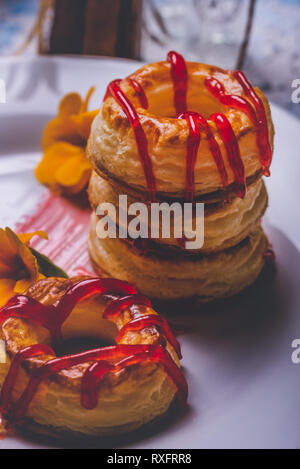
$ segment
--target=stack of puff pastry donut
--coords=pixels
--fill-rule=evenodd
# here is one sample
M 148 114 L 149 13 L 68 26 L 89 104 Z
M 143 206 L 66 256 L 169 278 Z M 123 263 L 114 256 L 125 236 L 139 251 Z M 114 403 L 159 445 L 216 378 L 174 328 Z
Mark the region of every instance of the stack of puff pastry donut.
M 194 298 L 204 301 L 231 296 L 254 282 L 263 268 L 268 241 L 261 227 L 261 219 L 269 202 L 262 175 L 268 175 L 272 157 L 274 132 L 269 106 L 266 98 L 258 88 L 253 88 L 242 72 L 225 71 L 217 67 L 198 63 L 185 62 L 182 56 L 171 51 L 166 61 L 144 66 L 124 80 L 116 80 L 109 85 L 102 108 L 93 123 L 88 145 L 88 156 L 94 169 L 89 188 L 89 197 L 93 211 L 89 241 L 89 252 L 95 268 L 103 275 L 114 276 L 134 283 L 141 292 L 153 298 L 167 300 Z M 128 195 L 128 203 L 152 200 L 183 203 L 189 200 L 205 203 L 204 244 L 200 250 L 188 250 L 171 234 L 170 238 L 147 239 L 141 244 L 132 239 L 98 238 L 96 231 L 97 218 L 96 207 L 103 202 L 111 202 L 117 207 L 120 193 Z

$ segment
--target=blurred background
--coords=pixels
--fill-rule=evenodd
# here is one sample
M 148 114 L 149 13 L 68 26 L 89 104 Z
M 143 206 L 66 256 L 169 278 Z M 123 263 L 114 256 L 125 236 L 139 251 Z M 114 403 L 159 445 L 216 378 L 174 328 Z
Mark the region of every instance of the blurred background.
M 291 84 L 293 80 L 300 77 L 300 0 L 38 0 L 0 0 L 0 52 L 2 56 L 16 54 L 70 54 L 101 55 L 131 58 L 150 62 L 164 59 L 168 50 L 175 49 L 189 59 L 218 65 L 225 68 L 242 68 L 251 80 L 263 89 L 271 100 L 300 117 L 300 104 L 293 104 L 291 100 Z

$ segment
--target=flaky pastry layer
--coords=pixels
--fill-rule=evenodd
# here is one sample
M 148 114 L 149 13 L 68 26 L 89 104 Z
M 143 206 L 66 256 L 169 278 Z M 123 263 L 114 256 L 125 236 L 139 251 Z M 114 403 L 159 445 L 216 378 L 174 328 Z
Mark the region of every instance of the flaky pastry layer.
M 90 234 L 88 245 L 90 256 L 95 266 L 103 275 L 112 276 L 117 275 L 121 279 L 133 282 L 141 292 L 153 298 L 168 300 L 191 298 L 196 297 L 203 301 L 209 301 L 214 299 L 227 297 L 237 293 L 255 281 L 265 264 L 264 253 L 268 245 L 268 241 L 261 227 L 257 227 L 254 232 L 250 233 L 245 240 L 233 247 L 214 254 L 189 256 L 176 254 L 168 249 L 164 250 L 161 248 L 155 252 L 151 250 L 144 252 L 126 240 L 108 238 L 99 240 L 96 233 L 97 216 L 92 214 Z
M 187 140 L 189 135 L 189 128 L 185 119 L 177 119 L 174 107 L 173 94 L 173 85 L 170 73 L 170 64 L 165 61 L 144 66 L 120 82 L 120 87 L 135 107 L 148 141 L 148 150 L 152 163 L 159 196 L 184 197 L 185 190 Z M 137 148 L 133 130 L 126 115 L 112 96 L 108 96 L 93 123 L 88 144 L 88 157 L 96 170 L 107 177 L 125 183 L 136 190 L 143 192 L 147 192 L 144 174 Z M 260 157 L 256 140 L 256 130 L 252 122 L 244 112 L 223 105 L 205 88 L 204 78 L 214 76 L 223 84 L 228 94 L 234 94 L 246 98 L 242 88 L 233 75 L 217 67 L 198 63 L 187 62 L 188 76 L 187 110 L 199 112 L 207 119 L 213 112 L 221 112 L 226 115 L 237 138 L 247 179 L 261 170 Z M 210 150 L 206 136 L 202 134 L 195 169 L 195 195 L 211 193 L 222 189 L 221 179 Z M 221 151 L 229 177 L 229 185 L 234 181 L 234 176 L 227 159 L 225 147 L 218 133 L 214 122 L 208 121 Z M 263 102 L 265 108 L 271 145 L 273 147 L 274 130 L 268 101 L 260 89 L 254 88 Z M 134 79 L 144 88 L 150 107 L 145 109 L 141 107 L 137 94 L 129 83 L 130 78 Z
M 148 361 L 112 374 L 106 375 L 99 386 L 99 401 L 97 407 L 91 410 L 84 409 L 79 401 L 83 374 L 91 363 L 85 363 L 56 373 L 41 383 L 27 411 L 25 423 L 32 424 L 43 433 L 55 433 L 97 436 L 130 431 L 156 419 L 166 412 L 174 399 L 176 388 L 165 372 L 162 366 Z M 113 320 L 102 319 L 102 314 L 110 298 L 97 295 L 78 303 L 64 324 L 62 330 L 64 339 L 80 337 L 98 339 L 100 348 L 102 341 L 113 343 L 117 333 L 129 320 L 147 314 L 157 314 L 151 308 L 144 306 L 133 306 L 128 308 Z M 1 336 L 6 344 L 6 363 L 0 365 L 0 384 L 2 385 L 13 357 L 19 350 L 34 344 L 51 344 L 50 334 L 45 328 L 27 320 L 10 318 L 2 325 Z M 77 277 L 72 279 L 47 278 L 34 284 L 26 293 L 33 298 L 47 305 L 55 303 L 70 286 L 81 278 Z M 41 365 L 54 357 L 48 356 L 40 356 L 25 361 L 22 365 L 11 397 L 13 402 L 19 398 L 33 372 Z M 138 331 L 128 331 L 119 343 L 128 344 L 159 344 L 162 338 L 156 326 L 151 326 Z M 177 355 L 172 346 L 166 341 L 166 347 L 177 366 L 180 366 Z
M 234 246 L 247 236 L 259 223 L 267 207 L 268 199 L 267 192 L 263 180 L 259 179 L 248 187 L 246 197 L 243 199 L 236 197 L 228 203 L 209 204 L 205 204 L 204 209 L 205 216 L 204 223 L 204 244 L 200 250 L 201 254 L 215 252 Z M 123 194 L 122 190 L 115 187 L 93 171 L 88 189 L 89 199 L 92 207 L 95 211 L 99 204 L 108 202 L 113 204 L 117 209 L 117 223 L 119 226 L 119 196 Z M 160 238 L 156 238 L 155 242 L 167 246 L 180 248 L 181 245 L 174 236 L 174 224 L 172 217 L 170 237 L 162 238 L 162 218 L 160 221 Z M 136 202 L 140 202 L 141 200 L 128 195 L 127 201 L 129 205 Z M 195 227 L 195 212 L 194 210 L 193 225 Z M 148 225 L 150 226 L 151 218 L 149 213 Z

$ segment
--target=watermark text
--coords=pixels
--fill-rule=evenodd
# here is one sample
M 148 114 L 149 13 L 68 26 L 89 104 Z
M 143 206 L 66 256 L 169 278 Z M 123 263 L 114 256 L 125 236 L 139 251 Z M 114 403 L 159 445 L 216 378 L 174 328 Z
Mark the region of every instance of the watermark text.
M 296 79 L 294 79 L 291 85 L 292 88 L 295 88 L 291 95 L 291 99 L 294 104 L 296 104 L 300 103 L 300 78 Z
M 129 238 L 133 239 L 144 238 L 159 239 L 157 238 L 169 239 L 171 238 L 180 239 L 185 249 L 199 249 L 203 246 L 204 240 L 204 203 L 185 203 L 181 204 L 178 202 L 169 203 L 165 202 L 153 202 L 149 204 L 138 202 L 128 204 L 127 195 L 119 195 L 119 200 L 118 207 L 111 203 L 107 202 L 98 204 L 96 212 L 99 218 L 96 228 L 97 235 L 100 239 L 111 238 Z
M 0 103 L 4 104 L 5 102 L 6 104 L 6 85 L 4 80 L 2 79 L 0 79 Z
M 294 349 L 291 355 L 291 359 L 294 364 L 300 364 L 300 339 L 294 339 L 291 344 L 292 349 Z
M 6 351 L 5 342 L 2 340 L 0 340 L 0 364 L 6 363 Z

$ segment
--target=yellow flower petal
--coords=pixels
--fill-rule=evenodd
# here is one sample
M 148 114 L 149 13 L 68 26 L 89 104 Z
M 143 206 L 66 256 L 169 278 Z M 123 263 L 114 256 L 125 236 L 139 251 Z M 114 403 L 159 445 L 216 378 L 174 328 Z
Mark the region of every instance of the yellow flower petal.
M 46 126 L 43 133 L 42 142 L 42 147 L 44 150 L 56 141 L 65 141 L 77 145 L 83 145 L 82 139 L 88 139 L 91 123 L 98 111 L 87 112 L 87 108 L 89 100 L 95 88 L 91 87 L 86 96 L 85 100 L 83 101 L 78 93 L 69 93 L 62 98 L 59 105 L 58 116 L 51 120 Z M 75 118 L 82 113 L 87 115 L 83 117 L 83 123 L 79 122 L 79 127 Z
M 77 132 L 80 137 L 86 141 L 88 140 L 90 133 L 92 123 L 94 119 L 99 112 L 99 109 L 96 109 L 96 110 L 84 112 L 72 117 Z
M 41 230 L 38 231 L 30 233 L 20 233 L 17 235 L 21 242 L 28 245 L 33 237 L 36 236 L 38 236 L 44 239 L 48 240 L 48 237 L 47 233 Z
M 8 299 L 18 293 L 23 293 L 33 282 L 46 277 L 39 271 L 39 267 L 47 275 L 48 271 L 50 276 L 52 271 L 61 272 L 62 276 L 67 277 L 65 273 L 55 265 L 47 258 L 33 249 L 29 248 L 29 243 L 32 237 L 36 235 L 43 237 L 44 239 L 48 239 L 47 234 L 43 231 L 38 231 L 31 233 L 25 233 L 18 235 L 14 233 L 8 226 L 5 230 L 0 229 L 0 253 L 1 257 L 0 262 L 0 306 L 6 303 Z
M 16 282 L 14 288 L 14 292 L 15 294 L 19 294 L 23 293 L 32 285 L 33 281 L 32 279 L 21 279 Z M 37 280 L 36 278 L 35 280 Z
M 86 185 L 89 179 L 91 172 L 91 166 L 86 157 L 84 149 L 64 142 L 53 144 L 53 145 L 46 150 L 41 161 L 35 170 L 35 174 L 39 182 L 49 186 L 53 192 L 58 193 L 65 192 L 70 195 L 80 192 Z
M 81 97 L 78 93 L 74 92 L 65 95 L 61 100 L 59 104 L 58 114 L 65 117 L 66 116 L 79 113 L 82 107 L 82 101 Z
M 59 192 L 59 188 L 57 186 L 56 175 L 59 168 L 65 164 L 68 159 L 78 153 L 78 147 L 81 152 L 81 148 L 70 144 L 65 142 L 61 142 L 51 145 L 44 153 L 42 159 L 38 165 L 35 170 L 35 175 L 39 182 L 48 186 L 55 192 Z
M 18 253 L 18 249 L 17 245 L 14 241 L 11 236 L 8 235 L 6 230 L 0 229 L 0 278 L 9 278 L 13 277 L 12 270 L 12 265 L 15 261 L 15 259 Z
M 1 278 L 0 281 L 0 307 L 1 307 L 15 294 L 14 290 L 15 280 L 10 278 L 6 279 L 7 278 Z
M 59 194 L 64 193 L 71 195 L 79 193 L 86 185 L 91 173 L 91 167 L 86 157 L 85 149 L 89 136 L 92 123 L 99 110 L 87 111 L 88 104 L 91 96 L 94 91 L 92 86 L 83 101 L 78 93 L 70 93 L 63 97 L 59 105 L 58 115 L 51 121 L 45 127 L 42 139 L 43 156 L 35 171 L 35 174 L 39 182 L 48 186 L 53 192 Z
M 14 277 L 16 280 L 22 278 L 29 278 L 33 281 L 37 279 L 38 273 L 38 266 L 37 261 L 35 257 L 27 246 L 21 242 L 17 235 L 9 228 L 7 227 L 5 231 L 12 244 L 14 243 L 17 250 L 17 254 L 14 261 L 12 265 L 12 271 L 16 272 Z
M 87 93 L 84 101 L 82 101 L 80 112 L 82 113 L 87 111 L 88 106 L 91 95 L 94 93 L 95 89 L 95 87 L 91 86 Z
M 79 192 L 87 185 L 92 169 L 90 164 L 86 158 L 84 151 L 78 151 L 78 154 L 68 159 L 64 165 L 60 167 L 56 174 L 56 179 L 57 183 L 64 187 L 68 194 L 74 194 Z
M 63 141 L 76 145 L 81 145 L 82 147 L 86 143 L 81 136 L 78 134 L 76 122 L 73 118 L 75 116 L 64 116 L 66 117 L 59 116 L 55 118 L 47 124 L 45 128 L 43 133 L 41 145 L 43 150 L 47 149 L 50 146 L 56 142 Z

